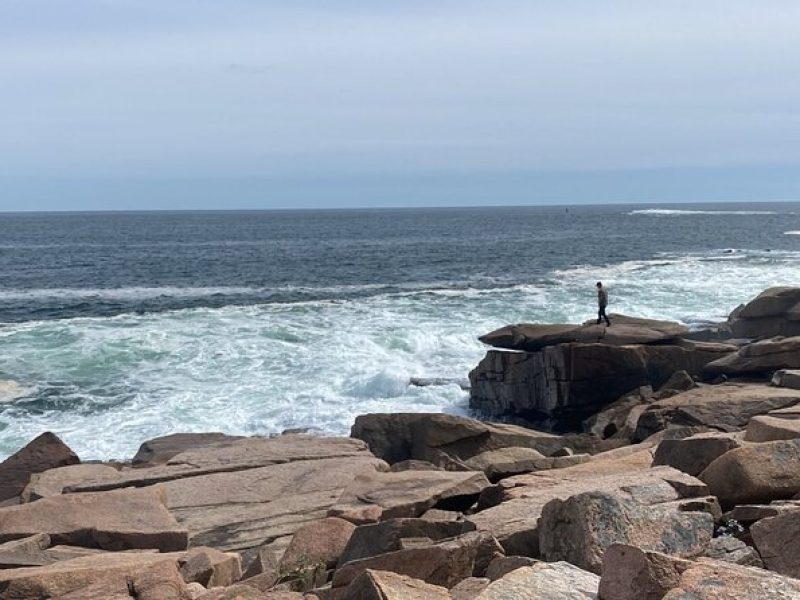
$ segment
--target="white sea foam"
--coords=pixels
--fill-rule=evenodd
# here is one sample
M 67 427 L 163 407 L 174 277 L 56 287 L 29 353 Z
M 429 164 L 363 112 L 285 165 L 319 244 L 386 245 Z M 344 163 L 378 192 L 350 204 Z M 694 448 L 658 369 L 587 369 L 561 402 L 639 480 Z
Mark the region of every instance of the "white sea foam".
M 0 291 L 0 300 L 10 301 L 55 299 L 86 300 L 98 299 L 103 300 L 131 300 L 138 301 L 163 297 L 188 298 L 224 295 L 246 294 L 257 292 L 258 288 L 242 287 L 188 287 L 167 286 L 163 287 L 135 287 L 92 289 L 58 288 L 43 288 L 21 289 L 9 288 Z
M 784 235 L 800 235 L 800 230 L 790 230 L 792 231 L 788 231 L 784 232 Z
M 0 380 L 0 403 L 4 403 L 11 402 L 24 397 L 33 393 L 35 388 L 31 387 L 26 387 L 15 381 L 11 380 Z
M 44 429 L 57 432 L 86 459 L 132 456 L 141 440 L 175 431 L 220 430 L 236 434 L 269 434 L 293 427 L 313 427 L 325 433 L 346 434 L 357 414 L 379 411 L 465 411 L 467 396 L 458 384 L 485 354 L 476 336 L 510 322 L 577 322 L 592 317 L 595 305 L 594 282 L 601 279 L 609 286 L 611 311 L 693 323 L 724 318 L 733 307 L 771 285 L 800 285 L 800 252 L 775 252 L 724 249 L 706 254 L 665 254 L 643 261 L 629 261 L 607 266 L 580 265 L 553 273 L 542 285 L 501 286 L 485 289 L 407 290 L 344 300 L 189 309 L 149 314 L 8 324 L 0 328 L 4 351 L 0 356 L 0 379 L 9 379 L 36 392 L 16 398 L 0 415 L 0 456 L 8 455 Z M 453 385 L 409 386 L 411 377 L 452 379 Z
M 630 215 L 671 216 L 711 215 L 770 215 L 779 214 L 774 211 L 732 210 L 693 210 L 671 209 L 637 209 L 626 213 Z
M 337 297 L 343 295 L 398 295 L 424 293 L 459 296 L 465 294 L 479 295 L 493 293 L 496 289 L 469 287 L 475 282 L 463 281 L 451 282 L 415 282 L 396 284 L 371 284 L 328 286 L 295 286 L 289 285 L 277 287 L 217 286 L 202 287 L 198 286 L 123 287 L 119 288 L 32 288 L 26 289 L 8 288 L 0 290 L 0 301 L 16 301 L 77 300 L 130 301 L 134 302 L 167 298 L 183 299 L 206 298 L 213 296 L 268 296 L 278 294 L 286 296 L 293 295 L 299 297 L 304 295 Z

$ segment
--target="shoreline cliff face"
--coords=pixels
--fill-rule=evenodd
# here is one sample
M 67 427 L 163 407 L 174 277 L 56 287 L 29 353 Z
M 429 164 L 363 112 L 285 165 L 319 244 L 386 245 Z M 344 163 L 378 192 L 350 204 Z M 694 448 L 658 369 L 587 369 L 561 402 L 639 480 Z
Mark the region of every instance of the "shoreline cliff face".
M 589 323 L 582 325 L 510 325 L 485 335 L 480 340 L 493 347 L 470 375 L 470 407 L 488 418 L 506 418 L 549 430 L 564 432 L 580 430 L 582 422 L 625 395 L 645 385 L 657 390 L 677 372 L 685 372 L 698 381 L 711 381 L 720 376 L 764 379 L 781 368 L 800 368 L 800 338 L 794 340 L 800 321 L 800 290 L 793 288 L 770 288 L 747 304 L 737 308 L 726 323 L 712 327 L 713 337 L 701 332 L 691 332 L 681 324 L 613 315 L 611 327 Z M 714 342 L 696 340 L 709 337 L 715 338 Z M 782 339 L 769 341 L 778 335 Z
M 698 342 L 681 325 L 616 316 L 610 329 L 592 325 L 509 326 L 484 337 L 496 346 L 470 375 L 475 409 L 538 424 L 560 433 L 436 413 L 367 414 L 357 418 L 349 438 L 290 433 L 272 437 L 236 437 L 219 433 L 177 434 L 146 441 L 129 461 L 86 464 L 55 435 L 45 432 L 0 464 L 0 600 L 38 599 L 87 600 L 360 600 L 635 599 L 800 598 L 800 527 L 800 370 L 800 339 L 771 334 L 793 332 L 800 290 L 770 289 L 732 316 L 720 331 L 756 331 L 756 323 L 770 323 L 757 339 Z

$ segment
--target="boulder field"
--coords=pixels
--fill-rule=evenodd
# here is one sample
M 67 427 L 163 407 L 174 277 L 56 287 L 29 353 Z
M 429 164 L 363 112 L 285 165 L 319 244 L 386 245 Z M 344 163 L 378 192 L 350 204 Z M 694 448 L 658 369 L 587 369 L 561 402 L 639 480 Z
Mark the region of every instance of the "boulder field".
M 357 417 L 349 438 L 290 433 L 269 437 L 242 437 L 213 433 L 178 433 L 144 442 L 134 458 L 106 463 L 85 463 L 53 433 L 45 432 L 0 464 L 0 600 L 644 600 L 800 599 L 800 373 L 795 368 L 793 329 L 800 293 L 778 287 L 735 311 L 728 323 L 715 326 L 714 342 L 689 339 L 703 336 L 678 324 L 613 316 L 611 329 L 590 325 L 512 326 L 484 337 L 496 347 L 471 375 L 473 406 L 514 423 L 442 414 L 368 414 Z M 719 332 L 754 332 L 760 322 L 766 335 L 724 339 Z

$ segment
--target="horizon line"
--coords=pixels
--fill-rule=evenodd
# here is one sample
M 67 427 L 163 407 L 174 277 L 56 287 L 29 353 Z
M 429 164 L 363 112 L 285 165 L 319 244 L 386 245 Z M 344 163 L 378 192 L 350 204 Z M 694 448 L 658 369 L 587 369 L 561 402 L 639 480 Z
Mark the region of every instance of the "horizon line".
M 396 210 L 498 209 L 515 208 L 571 208 L 649 206 L 726 205 L 775 204 L 789 204 L 800 203 L 800 199 L 783 200 L 750 200 L 746 201 L 702 200 L 675 201 L 667 202 L 639 201 L 619 201 L 604 203 L 591 202 L 570 204 L 560 203 L 514 204 L 480 204 L 419 206 L 397 205 L 374 206 L 308 207 L 210 208 L 181 208 L 161 209 L 157 208 L 141 209 L 72 209 L 54 210 L 40 209 L 18 210 L 0 210 L 0 215 L 57 214 L 88 214 L 195 213 L 260 212 L 340 212 Z

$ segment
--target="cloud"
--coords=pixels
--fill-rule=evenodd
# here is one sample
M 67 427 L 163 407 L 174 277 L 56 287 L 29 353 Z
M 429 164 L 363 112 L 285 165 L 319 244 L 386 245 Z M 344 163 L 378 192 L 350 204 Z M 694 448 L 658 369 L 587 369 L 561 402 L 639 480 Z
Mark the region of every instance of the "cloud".
M 186 1 L 146 4 L 125 0 L 76 0 L 67 5 L 52 0 L 39 3 L 7 2 L 0 5 L 0 177 L 190 178 L 196 176 L 294 178 L 486 173 L 692 168 L 800 164 L 800 79 L 795 57 L 800 54 L 800 4 L 772 1 L 755 4 L 741 0 L 703 2 L 494 2 L 322 2 Z

